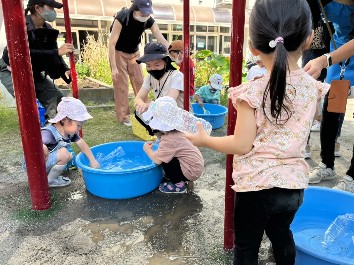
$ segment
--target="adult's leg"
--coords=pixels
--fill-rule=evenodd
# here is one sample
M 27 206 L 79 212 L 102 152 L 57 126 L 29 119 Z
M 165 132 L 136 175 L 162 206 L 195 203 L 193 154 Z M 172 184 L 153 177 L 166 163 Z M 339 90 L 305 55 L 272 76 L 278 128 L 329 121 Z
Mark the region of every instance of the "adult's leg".
M 142 86 L 144 77 L 143 76 L 142 68 L 140 64 L 137 64 L 136 60 L 140 57 L 140 55 L 139 51 L 135 53 L 134 53 L 132 57 L 129 59 L 128 64 L 128 72 L 133 90 L 133 91 L 136 96 Z
M 303 201 L 303 190 L 294 190 L 274 188 L 272 192 L 267 196 L 270 203 L 267 205 L 266 210 L 269 214 L 270 218 L 268 219 L 265 231 L 272 244 L 273 251 L 275 260 L 277 265 L 289 265 L 295 263 L 296 250 L 292 232 L 290 226 L 294 218 L 296 213 Z
M 45 108 L 46 109 L 46 113 L 45 114 L 47 118 L 54 118 L 56 115 L 57 111 L 57 107 L 60 102 L 62 97 L 63 97 L 63 93 L 59 90 L 52 80 L 47 76 L 41 75 L 37 75 L 39 76 L 34 77 L 34 82 L 36 93 L 36 97 Z
M 258 265 L 258 254 L 264 231 L 267 218 L 264 209 L 265 207 L 263 203 L 261 193 L 264 191 L 258 191 L 254 192 L 236 192 L 234 215 L 234 241 L 235 245 L 234 252 L 234 258 L 233 265 Z
M 127 71 L 129 57 L 132 55 L 124 53 L 120 51 L 115 51 L 116 64 L 118 71 L 118 77 L 117 81 L 113 81 L 114 91 L 115 105 L 116 117 L 119 122 L 123 122 L 125 120 L 129 119 L 129 114 L 130 114 L 129 110 L 128 91 L 128 69 Z
M 320 134 L 321 149 L 321 153 L 320 153 L 322 161 L 327 167 L 333 169 L 334 165 L 335 157 L 334 153 L 335 145 L 335 141 L 338 133 L 340 113 L 334 113 L 327 111 L 328 101 L 328 93 L 325 97 L 323 105 L 322 118 Z
M 353 150 L 351 162 L 350 166 L 347 172 L 346 171 L 346 175 L 347 175 L 353 178 L 354 180 L 354 144 L 353 146 Z
M 12 79 L 11 72 L 7 69 L 7 65 L 1 58 L 0 60 L 0 78 L 1 82 L 5 87 L 10 94 L 14 97 L 14 91 Z
M 163 163 L 161 164 L 163 169 L 165 173 L 166 178 L 170 180 L 170 182 L 174 183 L 174 184 L 178 183 L 182 181 L 188 181 L 188 180 L 184 175 L 181 169 L 180 163 L 178 159 L 179 158 L 174 157 L 169 163 Z

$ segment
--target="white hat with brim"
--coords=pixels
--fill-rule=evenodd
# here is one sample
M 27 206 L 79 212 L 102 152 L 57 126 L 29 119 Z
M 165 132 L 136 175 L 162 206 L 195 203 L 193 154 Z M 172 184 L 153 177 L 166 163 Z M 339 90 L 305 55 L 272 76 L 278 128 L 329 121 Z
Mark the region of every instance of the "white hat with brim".
M 209 78 L 210 84 L 214 89 L 221 90 L 222 88 L 223 79 L 221 75 L 219 74 L 214 74 Z
M 63 97 L 61 102 L 58 104 L 57 111 L 57 115 L 52 119 L 48 120 L 48 122 L 52 123 L 56 123 L 62 120 L 67 117 L 68 118 L 72 120 L 79 121 L 85 121 L 93 118 L 88 112 L 84 104 L 78 99 L 70 97 Z
M 169 107 L 166 105 L 172 105 L 176 107 L 177 107 L 177 105 L 176 101 L 172 98 L 168 96 L 158 98 L 156 101 L 151 102 L 150 106 L 146 112 L 142 114 L 143 119 L 147 122 L 152 129 L 157 130 L 164 132 L 175 130 L 176 128 L 169 125 L 165 123 L 159 119 L 154 115 L 156 111 L 160 111 L 158 110 L 165 107 Z

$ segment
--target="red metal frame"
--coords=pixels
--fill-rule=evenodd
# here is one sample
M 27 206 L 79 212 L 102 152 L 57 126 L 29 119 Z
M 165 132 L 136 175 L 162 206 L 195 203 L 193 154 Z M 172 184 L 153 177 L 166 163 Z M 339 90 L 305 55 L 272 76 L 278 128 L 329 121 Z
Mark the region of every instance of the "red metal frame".
M 184 11 L 183 15 L 184 29 L 183 33 L 184 37 L 184 56 L 183 60 L 184 70 L 183 75 L 184 73 L 184 109 L 189 112 L 190 104 L 190 99 L 189 101 L 190 95 L 190 63 L 190 10 L 190 4 L 189 0 L 184 0 L 183 5 L 183 11 Z
M 242 84 L 242 68 L 243 52 L 244 34 L 245 12 L 246 0 L 233 0 L 232 7 L 232 22 L 231 43 L 230 66 L 230 80 L 229 85 L 232 87 Z M 233 225 L 234 217 L 233 213 L 234 209 L 235 192 L 230 188 L 233 184 L 232 176 L 233 166 L 233 155 L 227 155 L 226 160 L 226 174 L 225 197 L 225 208 L 224 231 L 224 250 L 232 250 L 234 246 L 234 230 Z M 229 98 L 228 119 L 227 135 L 233 135 L 237 117 L 237 111 L 233 108 L 231 100 Z
M 14 88 L 19 120 L 20 130 L 25 158 L 32 204 L 33 210 L 45 210 L 51 208 L 50 195 L 48 185 L 43 148 L 41 137 L 38 110 L 36 102 L 36 97 L 30 58 L 26 27 L 25 23 L 24 10 L 22 0 L 15 0 L 9 1 L 5 0 L 1 0 L 3 9 L 5 27 L 6 31 L 6 36 L 10 59 L 13 83 Z

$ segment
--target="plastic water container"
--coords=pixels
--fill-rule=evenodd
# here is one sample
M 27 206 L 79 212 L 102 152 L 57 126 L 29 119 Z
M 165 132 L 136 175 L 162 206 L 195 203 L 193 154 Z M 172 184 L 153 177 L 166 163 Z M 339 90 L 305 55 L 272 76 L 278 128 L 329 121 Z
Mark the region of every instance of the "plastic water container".
M 351 256 L 354 251 L 354 214 L 344 214 L 346 215 L 341 215 L 336 218 L 325 232 L 324 239 L 322 243 L 323 247 L 327 249 L 329 253 L 333 252 L 336 253 L 338 248 L 345 250 L 348 256 Z
M 43 106 L 39 101 L 37 98 L 36 101 L 38 109 L 39 119 L 41 127 L 44 127 L 46 121 L 45 116 L 46 110 Z

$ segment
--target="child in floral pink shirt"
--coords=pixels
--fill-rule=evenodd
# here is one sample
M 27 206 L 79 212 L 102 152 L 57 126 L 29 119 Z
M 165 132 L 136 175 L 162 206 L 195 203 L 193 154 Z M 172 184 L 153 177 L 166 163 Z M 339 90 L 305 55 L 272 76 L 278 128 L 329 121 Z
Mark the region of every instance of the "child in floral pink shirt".
M 256 56 L 260 56 L 266 67 L 268 73 L 263 77 L 230 90 L 230 96 L 234 106 L 237 110 L 237 120 L 234 135 L 222 137 L 212 137 L 206 134 L 200 124 L 198 134 L 188 134 L 187 136 L 196 146 L 204 146 L 228 154 L 234 154 L 233 171 L 234 189 L 236 193 L 234 216 L 234 230 L 235 236 L 234 265 L 258 264 L 258 252 L 264 231 L 271 241 L 276 264 L 294 264 L 296 251 L 290 225 L 303 200 L 303 190 L 308 186 L 308 166 L 304 159 L 304 151 L 316 109 L 317 102 L 329 90 L 329 85 L 316 81 L 298 67 L 297 62 L 303 50 L 308 48 L 313 38 L 310 8 L 305 0 L 257 0 L 254 5 L 250 18 L 250 50 Z

